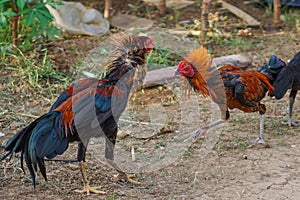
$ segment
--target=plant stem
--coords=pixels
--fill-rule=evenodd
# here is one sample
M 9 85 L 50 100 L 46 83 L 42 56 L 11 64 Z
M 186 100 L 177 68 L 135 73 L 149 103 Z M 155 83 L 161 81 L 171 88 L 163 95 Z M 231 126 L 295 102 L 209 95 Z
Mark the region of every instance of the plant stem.
M 210 3 L 211 5 L 211 0 L 204 0 L 202 1 L 201 12 L 201 31 L 199 37 L 200 40 L 204 40 L 206 36 L 207 30 L 206 24 L 207 24 L 209 9 Z
M 273 15 L 274 19 L 273 18 L 274 22 L 274 26 L 277 27 L 279 26 L 280 22 L 280 9 L 281 5 L 280 0 L 274 0 L 274 17 Z
M 12 33 L 12 49 L 15 50 L 17 48 L 18 44 L 18 23 L 21 16 L 19 15 L 17 15 L 12 17 L 12 25 L 11 29 Z M 19 8 L 18 10 L 15 0 L 13 0 L 11 1 L 12 7 L 14 12 L 17 13 L 19 12 Z
M 158 7 L 159 11 L 159 13 L 162 17 L 163 16 L 166 14 L 166 0 L 160 0 L 159 3 Z
M 104 16 L 107 20 L 108 19 L 110 18 L 110 11 L 112 8 L 112 0 L 105 0 L 105 3 Z

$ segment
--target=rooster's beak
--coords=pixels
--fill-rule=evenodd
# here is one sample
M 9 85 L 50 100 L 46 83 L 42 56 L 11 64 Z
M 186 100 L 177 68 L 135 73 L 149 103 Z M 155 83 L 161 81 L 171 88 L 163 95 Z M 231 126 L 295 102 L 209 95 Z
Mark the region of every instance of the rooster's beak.
M 175 71 L 175 76 L 180 76 L 181 75 L 180 71 L 176 70 Z

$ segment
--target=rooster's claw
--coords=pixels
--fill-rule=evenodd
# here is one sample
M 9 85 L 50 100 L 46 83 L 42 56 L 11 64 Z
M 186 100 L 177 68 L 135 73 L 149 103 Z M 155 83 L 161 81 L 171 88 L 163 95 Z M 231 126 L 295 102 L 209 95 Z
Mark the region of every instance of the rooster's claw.
M 250 143 L 251 144 L 247 147 L 250 148 L 254 147 L 258 145 L 262 145 L 266 148 L 268 148 L 271 146 L 267 143 L 266 143 L 264 139 L 259 137 L 255 140 L 251 140 Z
M 192 139 L 193 139 L 192 142 L 193 143 L 197 142 L 200 138 L 200 137 L 206 133 L 207 131 L 207 129 L 201 128 L 198 129 L 188 134 L 189 136 L 188 138 L 184 140 L 184 142 L 188 141 Z
M 280 122 L 284 125 L 295 126 L 296 127 L 300 125 L 296 122 L 292 120 L 288 120 L 287 122 Z

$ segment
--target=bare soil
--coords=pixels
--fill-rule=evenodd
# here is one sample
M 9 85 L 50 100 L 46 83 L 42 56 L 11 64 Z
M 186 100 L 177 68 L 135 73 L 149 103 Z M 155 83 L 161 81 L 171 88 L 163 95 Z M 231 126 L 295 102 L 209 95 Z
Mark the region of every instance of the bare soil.
M 103 155 L 103 143 L 101 138 L 93 140 L 89 146 L 87 162 L 88 178 L 92 186 L 101 186 L 101 190 L 106 191 L 106 195 L 79 195 L 72 190 L 82 188 L 82 179 L 77 163 L 46 162 L 48 181 L 44 181 L 40 173 L 37 173 L 37 186 L 34 191 L 28 171 L 25 175 L 20 168 L 20 160 L 14 157 L 9 161 L 0 163 L 0 199 L 192 199 L 276 199 L 300 199 L 300 141 L 299 128 L 282 125 L 282 121 L 287 120 L 288 94 L 280 101 L 266 97 L 263 101 L 267 107 L 265 123 L 265 138 L 271 148 L 260 147 L 248 148 L 249 140 L 255 139 L 259 132 L 259 113 L 246 114 L 238 110 L 230 111 L 231 117 L 227 122 L 212 129 L 196 143 L 184 140 L 189 132 L 218 118 L 218 112 L 214 103 L 194 93 L 188 99 L 182 94 L 180 83 L 160 87 L 156 87 L 134 92 L 128 106 L 120 122 L 120 133 L 116 147 L 116 161 L 127 171 L 136 173 L 136 180 L 142 182 L 142 186 L 136 186 L 112 178 L 116 171 L 104 162 Z M 295 27 L 284 26 L 281 30 L 271 29 L 272 16 L 266 15 L 265 7 L 246 4 L 238 0 L 231 0 L 231 2 L 253 15 L 262 22 L 262 26 L 252 29 L 254 35 L 242 39 L 253 43 L 249 46 L 244 46 L 238 49 L 226 44 L 220 45 L 215 42 L 210 42 L 205 45 L 214 52 L 215 57 L 233 54 L 246 55 L 256 68 L 265 63 L 273 53 L 284 60 L 290 59 L 300 48 L 300 37 Z M 63 86 L 54 83 L 51 91 L 43 89 L 33 89 L 28 85 L 6 85 L 19 77 L 17 73 L 8 69 L 0 71 L 1 110 L 0 117 L 0 131 L 6 135 L 0 138 L 0 153 L 4 154 L 4 146 L 7 140 L 19 130 L 30 123 L 33 119 L 17 115 L 17 113 L 26 113 L 38 115 L 47 111 L 58 94 L 63 90 Z M 106 37 L 69 37 L 65 40 L 48 44 L 49 55 L 53 62 L 53 67 L 58 70 L 67 71 L 75 70 L 73 66 L 77 64 L 78 58 L 84 58 L 87 52 L 92 52 Z M 158 16 L 155 7 L 150 17 L 157 21 L 156 27 L 178 28 L 176 21 L 167 20 L 175 13 L 171 11 L 164 17 Z M 200 18 L 200 8 L 195 5 L 177 11 L 181 14 L 177 21 Z M 125 5 L 129 2 L 138 6 L 140 1 L 114 1 L 113 5 L 115 12 L 132 13 Z M 233 22 L 241 23 L 240 19 L 223 9 L 217 4 L 213 4 L 211 12 L 218 11 Z M 72 143 L 66 153 L 60 157 L 64 159 L 76 159 L 77 145 Z M 94 1 L 90 0 L 83 3 L 102 11 L 104 1 Z M 294 106 L 294 119 L 299 121 L 299 96 Z M 143 4 L 139 8 L 141 12 L 134 13 L 140 16 L 148 6 Z M 135 153 L 135 162 L 132 157 L 132 148 Z M 188 45 L 185 50 L 190 51 Z M 242 29 L 247 26 L 235 28 Z

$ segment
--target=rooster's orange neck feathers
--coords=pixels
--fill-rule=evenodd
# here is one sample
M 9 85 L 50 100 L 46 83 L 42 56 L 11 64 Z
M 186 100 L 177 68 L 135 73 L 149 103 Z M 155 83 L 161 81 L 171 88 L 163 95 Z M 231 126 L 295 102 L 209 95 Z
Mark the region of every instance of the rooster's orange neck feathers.
M 210 68 L 212 64 L 212 57 L 211 55 L 207 53 L 207 49 L 202 46 L 197 49 L 193 49 L 189 55 L 185 58 L 185 61 L 191 63 L 195 68 L 195 77 L 189 80 L 193 86 L 196 91 L 200 91 L 201 92 L 203 96 L 210 96 L 209 93 L 209 89 L 207 83 L 207 81 L 210 77 L 210 72 L 211 72 Z

